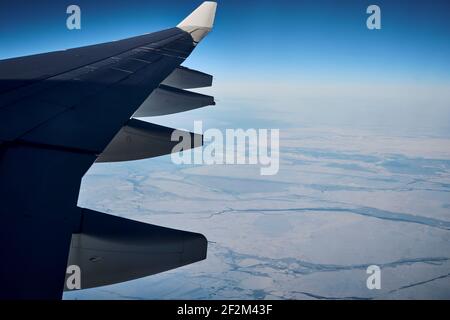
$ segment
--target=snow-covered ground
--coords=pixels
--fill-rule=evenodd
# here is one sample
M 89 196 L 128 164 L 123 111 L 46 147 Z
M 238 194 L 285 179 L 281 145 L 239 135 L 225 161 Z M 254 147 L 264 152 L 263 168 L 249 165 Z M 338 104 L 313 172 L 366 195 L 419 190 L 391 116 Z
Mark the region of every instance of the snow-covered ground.
M 300 128 L 288 127 L 281 129 L 280 172 L 274 176 L 260 176 L 258 166 L 217 165 L 213 166 L 174 166 L 168 157 L 122 164 L 95 165 L 85 178 L 80 198 L 81 206 L 154 224 L 203 233 L 209 240 L 208 260 L 168 272 L 121 284 L 65 294 L 66 299 L 260 299 L 347 299 L 450 298 L 450 139 L 442 136 L 385 135 L 369 130 L 320 126 L 305 126 Z M 381 268 L 381 290 L 369 290 L 366 286 L 366 268 L 373 263 Z

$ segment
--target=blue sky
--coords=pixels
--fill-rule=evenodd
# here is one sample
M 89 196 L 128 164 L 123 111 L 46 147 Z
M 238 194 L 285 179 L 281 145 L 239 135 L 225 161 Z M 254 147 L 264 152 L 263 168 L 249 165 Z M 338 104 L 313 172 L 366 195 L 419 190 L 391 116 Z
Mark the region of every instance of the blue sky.
M 219 2 L 219 9 L 214 33 L 199 56 L 196 51 L 191 60 L 192 64 L 205 64 L 205 60 L 224 76 L 231 77 L 237 72 L 248 78 L 266 76 L 278 79 L 300 77 L 339 80 L 359 80 L 367 77 L 384 81 L 448 81 L 450 76 L 450 20 L 448 16 L 450 5 L 447 1 L 323 1 L 306 1 L 227 0 Z M 29 1 L 20 0 L 0 3 L 0 39 L 3 47 L 0 53 L 0 58 L 4 58 L 73 47 L 127 37 L 173 26 L 202 1 L 172 0 L 165 1 L 141 0 L 92 1 L 88 0 L 56 1 L 43 0 Z M 65 8 L 72 3 L 79 4 L 82 10 L 82 31 L 70 31 L 65 28 Z M 370 31 L 365 27 L 367 5 L 376 3 L 382 8 L 382 30 Z

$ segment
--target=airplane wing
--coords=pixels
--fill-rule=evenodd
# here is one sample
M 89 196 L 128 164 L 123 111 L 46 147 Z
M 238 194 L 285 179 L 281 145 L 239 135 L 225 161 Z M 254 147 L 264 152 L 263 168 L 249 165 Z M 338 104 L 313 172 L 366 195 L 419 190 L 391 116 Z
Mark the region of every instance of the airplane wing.
M 212 76 L 180 66 L 213 26 L 217 3 L 206 1 L 175 28 L 114 42 L 0 61 L 0 268 L 0 299 L 60 299 L 65 285 L 67 265 L 78 265 L 81 270 L 81 287 L 85 288 L 125 281 L 160 272 L 206 259 L 207 241 L 203 235 L 145 224 L 77 207 L 77 203 L 81 179 L 94 162 L 124 161 L 149 158 L 171 153 L 175 142 L 171 141 L 172 129 L 145 122 L 135 118 L 175 113 L 214 104 L 214 98 L 185 90 L 212 85 Z M 193 142 L 187 148 L 197 147 L 202 144 L 202 138 L 190 133 Z

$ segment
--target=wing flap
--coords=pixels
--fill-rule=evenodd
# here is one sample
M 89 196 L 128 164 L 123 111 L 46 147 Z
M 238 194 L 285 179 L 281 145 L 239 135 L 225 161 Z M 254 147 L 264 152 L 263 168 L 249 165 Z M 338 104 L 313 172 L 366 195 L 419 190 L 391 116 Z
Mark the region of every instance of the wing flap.
M 162 85 L 158 89 L 154 90 L 152 94 L 147 98 L 139 108 L 134 115 L 134 117 L 146 117 L 159 116 L 182 112 L 204 107 L 206 106 L 215 105 L 214 97 L 171 87 Z
M 207 240 L 203 235 L 195 233 L 171 229 L 130 220 L 85 209 L 82 209 L 82 223 L 80 231 L 72 236 L 72 241 L 69 256 L 68 265 L 78 265 L 81 270 L 81 288 L 84 289 L 131 280 L 169 270 L 205 259 L 207 251 Z
M 179 67 L 173 71 L 171 75 L 162 82 L 162 84 L 173 87 L 181 89 L 191 89 L 198 88 L 211 87 L 213 80 L 213 76 L 199 71 L 194 70 L 184 67 Z
M 184 150 L 202 146 L 203 142 L 203 136 L 196 134 L 182 131 L 157 125 L 135 119 L 131 119 L 119 132 L 100 156 L 98 157 L 97 162 L 114 162 L 138 160 L 156 157 L 173 153 L 174 147 L 180 143 L 179 141 L 172 141 L 172 135 L 176 130 L 183 137 L 189 137 L 189 141 L 182 141 Z

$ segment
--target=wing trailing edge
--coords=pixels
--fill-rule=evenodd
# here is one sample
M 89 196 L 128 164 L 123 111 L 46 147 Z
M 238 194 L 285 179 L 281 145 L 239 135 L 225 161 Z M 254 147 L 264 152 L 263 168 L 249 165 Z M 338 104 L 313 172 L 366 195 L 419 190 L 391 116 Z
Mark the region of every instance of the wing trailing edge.
M 72 235 L 72 239 L 68 262 L 68 266 L 75 265 L 81 269 L 81 289 L 85 289 L 127 281 L 162 272 L 206 259 L 207 251 L 207 240 L 202 234 L 172 229 L 148 224 L 85 209 L 81 209 L 82 215 L 80 230 Z M 65 284 L 65 291 L 67 288 L 67 274 Z
M 179 89 L 163 85 L 154 91 L 139 108 L 133 116 L 134 117 L 147 117 L 160 116 L 183 112 L 208 106 L 215 105 L 214 97 L 193 92 Z
M 114 162 L 129 161 L 145 159 L 161 156 L 173 153 L 174 147 L 180 143 L 183 143 L 183 150 L 199 147 L 203 145 L 203 136 L 198 134 L 191 133 L 162 126 L 135 119 L 131 119 L 119 132 L 114 138 L 103 152 L 96 160 L 97 163 L 108 162 Z M 172 136 L 174 132 L 178 132 L 178 136 L 185 137 L 189 137 L 189 141 L 172 141 Z
M 200 88 L 211 87 L 213 82 L 213 76 L 199 71 L 180 66 L 172 72 L 170 76 L 163 81 L 162 84 L 165 85 L 181 89 L 191 89 Z

